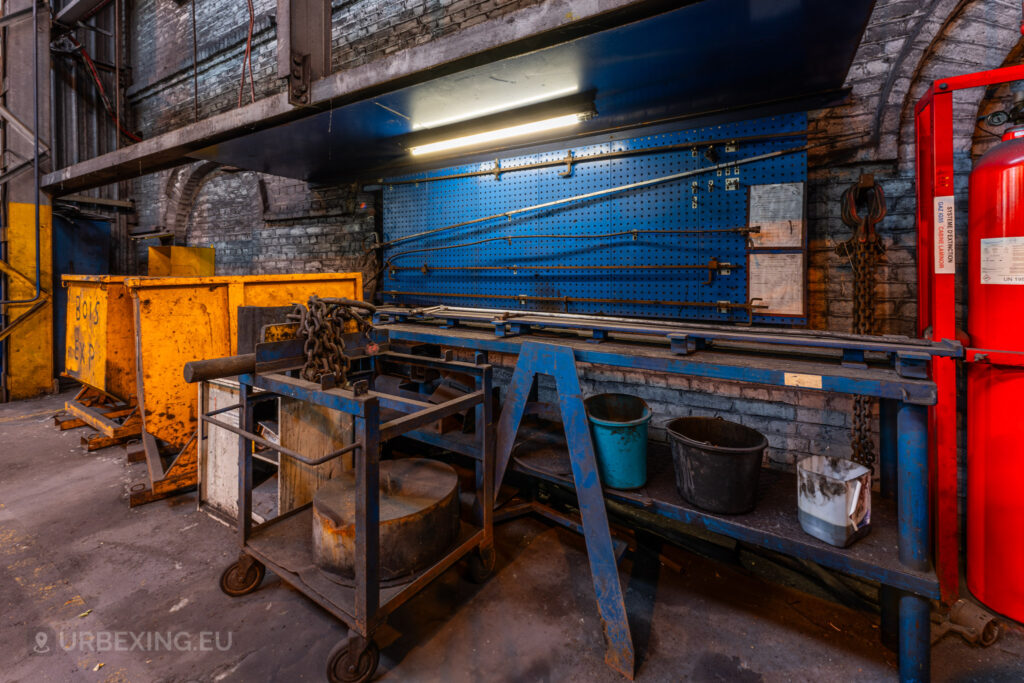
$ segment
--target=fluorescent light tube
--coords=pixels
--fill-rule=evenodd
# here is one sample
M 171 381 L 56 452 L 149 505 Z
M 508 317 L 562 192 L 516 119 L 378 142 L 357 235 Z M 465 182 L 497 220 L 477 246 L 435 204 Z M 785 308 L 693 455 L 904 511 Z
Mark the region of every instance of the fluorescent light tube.
M 482 144 L 565 127 L 577 124 L 585 117 L 587 113 L 574 113 L 475 134 L 453 138 L 432 143 L 411 147 L 410 152 L 414 155 L 421 155 Z
M 413 124 L 413 130 L 419 130 L 437 128 L 478 118 L 488 115 L 518 109 L 528 105 L 535 104 L 539 102 L 557 99 L 564 96 L 574 94 L 579 90 L 579 86 L 571 86 L 552 92 L 544 92 L 512 102 L 505 102 L 471 112 L 438 120 Z

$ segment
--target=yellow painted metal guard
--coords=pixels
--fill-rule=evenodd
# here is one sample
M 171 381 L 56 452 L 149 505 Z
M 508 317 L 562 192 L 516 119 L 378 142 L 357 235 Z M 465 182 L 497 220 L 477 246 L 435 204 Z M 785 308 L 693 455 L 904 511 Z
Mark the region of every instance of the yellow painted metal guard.
M 237 345 L 237 307 L 242 306 L 279 306 L 306 301 L 312 293 L 324 297 L 363 298 L 361 273 L 319 273 L 278 275 L 175 278 L 129 277 L 124 282 L 135 303 L 137 378 L 139 403 L 142 409 L 144 431 L 179 448 L 185 447 L 197 426 L 197 391 L 183 381 L 183 365 L 188 361 L 234 355 Z
M 65 352 L 65 375 L 113 396 L 127 404 L 134 404 L 137 391 L 133 301 L 124 286 L 125 276 L 93 275 L 65 275 L 62 279 L 68 295 L 67 328 Z
M 162 247 L 150 247 L 148 251 L 148 275 L 155 276 L 187 277 L 192 276 L 213 276 L 215 272 L 215 249 L 210 247 L 160 246 Z
M 28 398 L 54 391 L 53 342 L 53 315 L 51 295 L 53 271 L 52 260 L 52 214 L 50 206 L 40 205 L 40 237 L 42 294 L 40 304 L 12 304 L 4 307 L 8 321 L 13 321 L 23 314 L 27 314 L 6 339 L 8 345 L 7 384 L 10 399 Z M 30 203 L 9 202 L 8 207 L 9 224 L 6 231 L 8 246 L 7 263 L 23 277 L 8 276 L 8 293 L 10 299 L 27 299 L 34 295 L 35 239 L 35 205 Z

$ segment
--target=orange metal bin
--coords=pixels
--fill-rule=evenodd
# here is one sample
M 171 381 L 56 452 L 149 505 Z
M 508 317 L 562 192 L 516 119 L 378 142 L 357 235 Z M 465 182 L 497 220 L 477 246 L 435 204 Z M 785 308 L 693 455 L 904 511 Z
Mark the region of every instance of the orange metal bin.
M 75 398 L 65 403 L 65 410 L 73 419 L 55 419 L 61 430 L 88 425 L 100 432 L 82 438 L 82 444 L 90 451 L 140 436 L 141 422 L 136 399 L 136 360 L 134 348 L 134 317 L 131 299 L 124 286 L 125 276 L 93 275 L 63 275 L 62 282 L 68 293 L 67 327 L 65 351 L 65 375 L 81 382 L 84 386 Z
M 131 492 L 131 504 L 135 505 L 167 496 L 195 485 L 197 480 L 197 446 L 195 442 L 198 408 L 198 393 L 183 379 L 183 366 L 188 361 L 234 355 L 237 344 L 237 307 L 242 306 L 279 306 L 305 302 L 312 293 L 324 297 L 363 298 L 361 273 L 302 274 L 166 278 L 158 277 L 129 277 L 124 283 L 134 302 L 137 380 L 143 427 L 142 434 L 151 482 L 150 489 Z M 172 458 L 171 464 L 164 468 L 161 449 Z

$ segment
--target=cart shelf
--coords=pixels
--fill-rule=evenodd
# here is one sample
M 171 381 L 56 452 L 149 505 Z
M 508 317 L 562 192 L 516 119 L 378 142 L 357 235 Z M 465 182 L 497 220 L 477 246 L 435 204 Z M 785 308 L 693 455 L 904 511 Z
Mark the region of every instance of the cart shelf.
M 355 620 L 355 583 L 347 585 L 333 578 L 315 565 L 312 537 L 313 522 L 311 505 L 307 505 L 254 528 L 245 549 L 277 574 L 286 582 L 311 598 L 342 621 Z M 437 563 L 398 582 L 382 583 L 379 593 L 380 607 L 377 616 L 380 622 L 418 591 L 420 587 L 442 573 L 478 546 L 484 530 L 462 521 L 460 531 L 452 550 Z

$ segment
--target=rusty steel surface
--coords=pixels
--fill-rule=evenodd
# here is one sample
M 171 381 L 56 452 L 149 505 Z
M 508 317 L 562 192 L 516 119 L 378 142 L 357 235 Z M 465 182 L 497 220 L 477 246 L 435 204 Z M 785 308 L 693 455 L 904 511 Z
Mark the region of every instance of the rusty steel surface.
M 134 277 L 125 279 L 125 285 L 134 299 L 139 402 L 142 407 L 144 429 L 157 438 L 179 448 L 184 447 L 195 431 L 197 422 L 197 393 L 184 380 L 182 373 L 185 362 L 231 355 L 236 347 L 237 323 L 235 312 L 239 306 L 270 306 L 305 301 L 313 294 L 359 299 L 362 295 L 362 279 L 360 273 L 321 273 L 254 276 L 230 276 L 174 278 Z
M 450 549 L 458 536 L 459 522 L 458 476 L 453 468 L 441 462 L 417 458 L 384 461 L 380 463 L 379 563 L 381 582 L 399 580 L 432 565 Z M 329 481 L 315 494 L 313 502 L 313 547 L 317 565 L 342 581 L 351 583 L 354 576 L 355 552 L 355 473 L 349 471 Z
M 65 353 L 65 374 L 89 386 L 115 397 L 124 403 L 134 405 L 136 397 L 136 360 L 134 346 L 134 319 L 131 299 L 124 285 L 125 277 L 104 275 L 63 275 L 62 281 L 68 295 L 67 325 Z
M 210 247 L 159 246 L 148 248 L 148 275 L 155 276 L 187 277 L 196 276 L 213 276 L 215 272 L 215 249 Z

